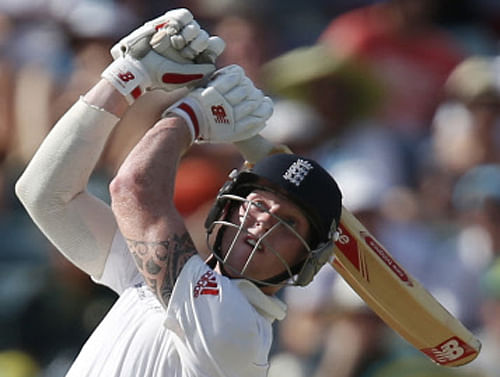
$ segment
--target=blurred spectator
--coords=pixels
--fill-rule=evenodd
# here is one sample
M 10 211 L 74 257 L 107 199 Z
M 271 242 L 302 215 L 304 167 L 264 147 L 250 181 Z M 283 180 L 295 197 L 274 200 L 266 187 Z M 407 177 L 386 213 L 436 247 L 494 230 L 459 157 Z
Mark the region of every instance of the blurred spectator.
M 318 274 L 310 285 L 302 288 L 290 287 L 284 290 L 284 299 L 288 306 L 287 318 L 279 324 L 278 338 L 280 347 L 271 360 L 271 366 L 268 377 L 288 376 L 307 377 L 325 377 L 330 376 L 345 377 L 362 375 L 375 360 L 383 359 L 388 350 L 386 343 L 380 340 L 386 337 L 387 328 L 381 321 L 337 274 L 332 268 L 327 266 Z
M 460 175 L 479 164 L 499 162 L 500 130 L 499 122 L 500 96 L 497 74 L 499 65 L 497 58 L 490 56 L 471 56 L 463 61 L 452 71 L 445 84 L 445 96 L 438 106 L 432 124 L 428 142 L 423 144 L 419 150 L 418 174 L 419 208 L 423 218 L 444 230 L 454 215 L 451 199 L 452 188 Z
M 0 102 L 0 165 L 4 162 L 10 146 L 13 129 L 12 96 L 8 94 L 13 92 L 13 80 L 12 76 L 13 70 L 12 63 L 6 53 L 7 46 L 13 26 L 11 21 L 8 16 L 0 12 L 0 70 L 2 74 L 0 77 L 0 91 L 6 95 L 1 95 Z
M 231 64 L 238 64 L 244 69 L 248 77 L 254 81 L 257 87 L 261 87 L 262 83 L 259 80 L 259 72 L 262 64 L 268 60 L 273 50 L 273 34 L 264 22 L 260 21 L 256 16 L 253 17 L 235 14 L 227 16 L 219 20 L 214 26 L 213 30 L 214 34 L 220 36 L 226 43 L 226 48 L 219 58 L 217 63 L 219 67 Z
M 434 292 L 447 306 L 451 311 L 472 326 L 478 325 L 481 300 L 479 292 L 479 276 L 497 255 L 500 248 L 498 218 L 495 214 L 500 188 L 499 184 L 500 142 L 500 91 L 498 81 L 500 64 L 496 57 L 484 56 L 473 56 L 466 59 L 453 70 L 446 82 L 446 97 L 439 106 L 433 122 L 429 153 L 421 153 L 427 157 L 422 159 L 419 196 L 421 213 L 426 222 L 432 225 L 441 242 L 436 242 L 435 265 L 446 264 L 449 272 L 446 276 L 429 264 L 427 277 L 433 281 Z
M 322 118 L 312 106 L 296 100 L 282 99 L 275 99 L 273 115 L 268 121 L 266 127 L 261 131 L 261 135 L 275 144 L 283 144 L 288 146 L 294 153 L 306 155 L 316 146 L 320 135 L 324 133 L 325 122 Z
M 500 252 L 500 165 L 478 165 L 459 178 L 452 190 L 452 202 L 455 213 L 454 222 L 446 233 L 441 233 L 441 242 L 436 241 L 434 257 L 427 267 L 427 278 L 430 282 L 431 292 L 454 314 L 472 328 L 476 328 L 479 323 L 479 309 L 481 305 L 480 277 Z
M 469 244 L 470 248 L 469 252 L 474 256 L 469 259 L 474 259 L 476 264 L 480 265 L 485 265 L 500 254 L 500 164 L 488 164 L 475 167 L 463 175 L 458 181 L 453 192 L 453 203 L 459 214 L 462 223 L 465 229 L 475 230 L 476 237 L 473 244 Z
M 38 377 L 40 369 L 36 362 L 27 354 L 21 351 L 17 350 L 9 350 L 5 351 L 0 351 L 0 377 Z
M 390 0 L 349 12 L 333 20 L 320 37 L 318 42 L 326 44 L 341 54 L 367 62 L 382 79 L 388 97 L 380 115 L 383 124 L 397 130 L 403 135 L 417 137 L 427 133 L 435 107 L 441 95 L 442 86 L 451 71 L 461 60 L 464 54 L 458 41 L 434 22 L 433 13 L 436 5 L 433 0 Z
M 500 348 L 500 260 L 498 257 L 496 261 L 482 276 L 481 283 L 483 302 L 480 309 L 481 317 L 481 327 L 478 335 L 482 342 L 482 351 L 472 367 L 480 371 L 482 377 L 493 377 L 497 376 L 500 369 L 500 360 L 498 356 L 498 351 Z
M 492 163 L 500 163 L 500 59 L 496 57 L 474 56 L 463 61 L 451 74 L 446 82 L 447 98 L 439 107 L 434 120 L 432 138 L 436 161 L 439 166 L 455 175 L 460 175 L 477 164 Z
M 262 80 L 267 91 L 278 98 L 294 100 L 308 105 L 322 119 L 322 127 L 317 129 L 309 143 L 316 147 L 334 137 L 339 137 L 349 127 L 373 114 L 381 102 L 382 91 L 380 82 L 368 66 L 338 55 L 320 45 L 316 45 L 292 50 L 270 61 L 262 67 Z M 308 125 L 304 124 L 306 130 Z

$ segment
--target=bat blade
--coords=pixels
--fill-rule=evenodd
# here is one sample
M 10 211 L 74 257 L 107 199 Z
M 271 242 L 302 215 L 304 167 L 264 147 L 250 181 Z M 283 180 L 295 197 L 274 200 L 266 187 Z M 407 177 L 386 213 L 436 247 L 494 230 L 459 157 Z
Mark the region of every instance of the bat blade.
M 466 364 L 475 359 L 480 351 L 481 345 L 478 339 L 456 318 L 450 313 L 415 279 L 398 263 L 348 210 L 344 208 L 342 214 L 339 238 L 335 245 L 335 255 L 332 265 L 353 289 L 384 322 L 406 340 L 436 363 L 445 366 L 458 366 Z
M 481 343 L 461 322 L 450 313 L 415 279 L 407 272 L 356 218 L 348 209 L 343 208 L 339 229 L 341 234 L 333 249 L 335 254 L 332 265 L 352 288 L 381 319 L 396 332 L 437 364 L 450 367 L 467 364 L 476 358 L 481 348 Z M 252 164 L 272 153 L 289 153 L 289 148 L 274 145 L 259 135 L 235 144 L 247 161 Z

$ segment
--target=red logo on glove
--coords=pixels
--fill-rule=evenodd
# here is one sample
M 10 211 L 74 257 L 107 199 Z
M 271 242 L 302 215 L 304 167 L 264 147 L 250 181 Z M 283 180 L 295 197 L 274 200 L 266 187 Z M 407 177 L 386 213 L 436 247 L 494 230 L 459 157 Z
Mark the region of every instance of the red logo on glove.
M 124 73 L 119 73 L 118 76 L 122 81 L 127 82 L 132 80 L 136 78 L 135 77 L 130 71 L 128 71 Z
M 223 106 L 222 105 L 218 105 L 216 106 L 212 106 L 211 109 L 214 119 L 216 123 L 223 123 L 227 124 L 230 122 L 228 121 L 226 112 Z

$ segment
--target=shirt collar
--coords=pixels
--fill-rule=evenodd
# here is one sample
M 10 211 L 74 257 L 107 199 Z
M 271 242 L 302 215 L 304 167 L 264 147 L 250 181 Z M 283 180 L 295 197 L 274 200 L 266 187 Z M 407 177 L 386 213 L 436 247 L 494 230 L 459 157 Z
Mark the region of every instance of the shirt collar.
M 277 297 L 264 294 L 257 286 L 248 280 L 240 279 L 235 279 L 235 283 L 248 300 L 257 311 L 272 322 L 276 319 L 280 320 L 284 319 L 286 315 L 287 305 Z

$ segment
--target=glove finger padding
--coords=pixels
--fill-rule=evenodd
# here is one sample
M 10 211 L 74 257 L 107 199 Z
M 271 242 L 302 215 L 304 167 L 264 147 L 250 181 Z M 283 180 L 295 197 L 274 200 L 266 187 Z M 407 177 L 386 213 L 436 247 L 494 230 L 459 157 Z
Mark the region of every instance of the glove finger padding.
M 267 96 L 265 96 L 262 100 L 258 108 L 253 111 L 253 115 L 258 116 L 256 117 L 262 118 L 269 119 L 273 113 L 274 104 L 271 98 Z
M 247 86 L 237 86 L 232 89 L 225 94 L 225 97 L 228 102 L 232 105 L 236 105 L 249 96 L 249 92 L 251 88 Z
M 225 47 L 225 42 L 219 37 L 215 36 L 211 36 L 208 40 L 208 44 L 206 50 L 201 52 L 196 58 L 195 61 L 198 63 L 214 63 L 216 59 L 223 51 Z
M 169 35 L 174 35 L 178 34 L 184 27 L 191 23 L 195 22 L 192 13 L 188 9 L 184 8 L 181 8 L 168 11 L 163 15 L 155 19 L 149 21 L 145 23 L 143 27 L 148 31 L 153 30 L 153 32 L 162 29 L 166 29 Z
M 200 26 L 197 22 L 193 20 L 193 21 L 186 25 L 178 35 L 183 37 L 184 42 L 184 46 L 179 46 L 179 49 L 183 47 L 188 43 L 192 41 L 196 38 L 197 38 L 201 30 L 202 30 Z
M 174 36 L 169 35 L 166 29 L 161 29 L 155 33 L 149 42 L 150 48 L 152 48 L 155 52 L 164 57 L 168 57 L 175 62 L 184 64 L 192 62 L 185 57 L 181 55 L 181 50 L 174 46 Z M 179 36 L 181 40 L 184 38 Z M 178 46 L 181 43 L 177 43 Z M 182 48 L 184 48 L 185 44 L 184 45 Z
M 205 50 L 208 45 L 208 34 L 203 30 L 201 30 L 196 38 L 189 42 L 189 45 L 188 45 L 180 51 L 181 55 L 186 58 L 192 60 L 197 56 L 198 56 L 201 51 Z
M 187 9 L 178 9 L 167 12 L 162 16 L 146 23 L 116 44 L 110 51 L 116 60 L 103 72 L 102 77 L 106 79 L 132 103 L 138 97 L 146 91 L 157 89 L 170 91 L 183 87 L 194 87 L 200 84 L 203 79 L 215 71 L 215 59 L 223 51 L 225 44 L 219 37 L 211 37 L 201 28 Z
M 178 33 L 182 28 L 193 20 L 193 15 L 186 9 L 182 8 L 169 11 L 156 19 L 150 20 L 114 45 L 111 50 L 111 54 L 115 60 L 116 59 L 128 53 L 131 47 L 143 39 L 149 40 L 151 36 L 161 29 L 165 29 L 168 35 L 173 35 Z
M 236 121 L 239 121 L 247 116 L 251 115 L 255 109 L 256 109 L 260 106 L 260 102 L 259 101 L 251 100 L 245 99 L 247 100 L 242 101 L 242 103 L 234 107 L 234 117 Z
M 264 128 L 266 120 L 271 116 L 273 107 L 271 99 L 263 95 L 245 75 L 241 67 L 233 65 L 217 71 L 204 89 L 200 88 L 195 90 L 166 110 L 163 116 L 173 113 L 183 117 L 186 121 L 194 139 L 199 142 L 230 142 L 239 141 L 254 136 Z
M 263 122 L 261 117 L 253 116 L 248 116 L 238 121 L 241 131 L 237 139 L 231 140 L 225 140 L 228 142 L 236 142 L 248 139 L 258 134 L 267 125 Z
M 247 92 L 246 98 L 239 104 L 234 107 L 235 119 L 238 121 L 248 115 L 255 111 L 260 105 L 263 99 L 264 95 L 260 90 L 255 88 L 252 82 L 247 78 L 241 81 L 241 86 L 245 88 Z

